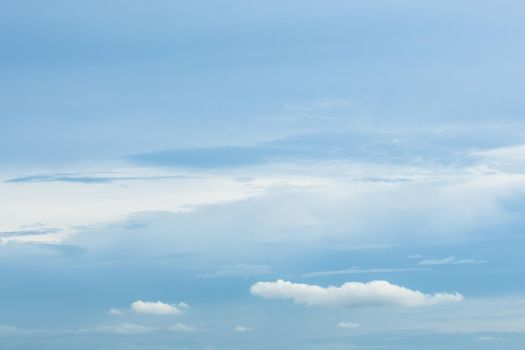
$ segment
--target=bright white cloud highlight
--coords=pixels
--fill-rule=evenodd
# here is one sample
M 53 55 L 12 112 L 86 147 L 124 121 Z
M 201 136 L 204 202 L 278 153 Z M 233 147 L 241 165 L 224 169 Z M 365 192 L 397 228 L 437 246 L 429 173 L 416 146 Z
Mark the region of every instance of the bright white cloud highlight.
M 188 307 L 188 305 L 184 303 L 180 303 L 176 305 L 164 303 L 160 301 L 153 302 L 149 301 L 143 301 L 139 300 L 132 303 L 131 307 L 135 312 L 145 314 L 167 315 L 174 314 L 181 314 L 183 309 Z
M 419 291 L 412 290 L 384 281 L 372 281 L 367 283 L 355 282 L 348 282 L 339 287 L 333 286 L 325 287 L 281 280 L 273 282 L 258 282 L 253 285 L 250 290 L 251 294 L 262 297 L 266 299 L 290 299 L 297 303 L 313 306 L 342 306 L 351 307 L 385 305 L 417 306 L 438 304 L 444 302 L 457 302 L 463 300 L 463 296 L 458 293 L 447 293 L 425 294 Z

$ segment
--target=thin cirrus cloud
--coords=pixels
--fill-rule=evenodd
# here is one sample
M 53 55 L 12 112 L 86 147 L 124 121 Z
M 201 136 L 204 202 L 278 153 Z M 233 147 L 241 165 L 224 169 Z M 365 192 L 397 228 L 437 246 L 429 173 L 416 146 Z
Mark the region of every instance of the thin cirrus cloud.
M 428 259 L 422 260 L 417 263 L 420 265 L 425 265 L 429 266 L 436 265 L 448 265 L 453 264 L 451 265 L 472 264 L 480 264 L 488 262 L 486 261 L 488 260 L 468 259 L 459 259 L 453 256 L 451 256 L 441 259 Z
M 325 287 L 314 285 L 299 283 L 295 283 L 279 279 L 274 282 L 258 282 L 253 285 L 250 290 L 251 294 L 267 299 L 292 299 L 295 303 L 304 304 L 310 306 L 339 306 L 350 307 L 373 306 L 387 305 L 410 306 L 417 306 L 432 305 L 447 302 L 458 302 L 464 299 L 460 293 L 447 293 L 425 294 L 417 290 L 413 290 L 383 281 L 377 280 L 366 283 L 356 282 L 348 282 L 339 287 L 333 286 Z
M 180 303 L 176 305 L 164 303 L 160 301 L 153 302 L 149 301 L 145 301 L 137 300 L 131 304 L 131 309 L 137 313 L 145 314 L 164 315 L 182 314 L 184 308 L 185 309 L 188 308 L 188 305 L 184 303 Z
M 106 176 L 95 173 L 94 174 L 72 173 L 65 174 L 49 174 L 31 175 L 12 178 L 4 181 L 6 183 L 34 183 L 57 182 L 88 184 L 103 184 L 119 182 L 134 181 L 147 181 L 170 180 L 188 178 L 188 176 L 178 175 L 150 176 Z
M 239 277 L 248 277 L 268 274 L 272 272 L 272 268 L 268 266 L 264 265 L 254 265 L 238 264 L 240 265 L 227 266 L 213 272 L 203 274 L 198 277 L 201 278 L 216 278 Z
M 346 269 L 342 270 L 337 270 L 321 271 L 306 273 L 301 276 L 308 278 L 314 277 L 334 276 L 341 275 L 362 274 L 385 273 L 393 273 L 404 272 L 421 271 L 421 268 L 359 268 L 355 267 L 355 268 Z

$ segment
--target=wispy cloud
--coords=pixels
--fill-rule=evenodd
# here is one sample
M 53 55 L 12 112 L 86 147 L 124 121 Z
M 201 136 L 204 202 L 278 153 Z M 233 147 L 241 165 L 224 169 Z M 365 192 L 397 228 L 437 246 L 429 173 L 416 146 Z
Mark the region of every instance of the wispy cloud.
M 264 265 L 252 265 L 238 264 L 240 265 L 227 266 L 217 270 L 213 272 L 210 272 L 199 275 L 199 278 L 214 278 L 237 277 L 247 277 L 263 275 L 268 274 L 272 272 L 272 268 L 268 266 Z
M 109 315 L 115 316 L 119 316 L 124 315 L 124 312 L 121 310 L 113 308 L 111 308 L 108 312 Z
M 470 264 L 480 264 L 488 262 L 486 261 L 488 260 L 468 259 L 460 259 L 453 256 L 450 256 L 445 258 L 439 259 L 427 259 L 419 261 L 418 264 L 423 265 L 431 266 L 434 265 L 448 265 L 453 264 L 451 265 Z
M 440 137 L 435 134 L 416 133 L 400 135 L 398 132 L 354 131 L 300 134 L 281 139 L 249 145 L 230 145 L 226 146 L 167 149 L 153 152 L 134 154 L 127 157 L 132 163 L 151 166 L 209 169 L 241 167 L 273 163 L 322 160 L 326 161 L 335 160 L 348 160 L 372 163 L 384 163 L 413 164 L 415 160 L 445 164 L 461 161 L 466 164 L 471 162 L 469 148 L 465 145 L 454 145 L 454 152 L 450 152 L 450 147 L 435 139 Z M 371 176 L 363 177 L 363 181 L 410 181 L 410 178 L 398 177 Z M 442 152 L 445 147 L 449 152 Z
M 481 336 L 475 339 L 479 340 L 478 341 L 484 342 L 488 342 L 500 340 L 502 339 L 500 337 L 488 336 Z
M 315 277 L 332 276 L 343 275 L 362 274 L 385 273 L 410 272 L 417 271 L 421 271 L 421 268 L 360 268 L 357 267 L 353 268 L 340 270 L 336 270 L 322 271 L 306 273 L 301 275 L 303 277 Z
M 339 322 L 336 326 L 337 328 L 348 329 L 352 329 L 359 328 L 360 326 L 360 324 L 353 322 L 349 322 L 341 321 L 343 322 Z
M 168 330 L 172 332 L 181 333 L 191 333 L 196 331 L 196 328 L 183 323 L 178 322 L 168 327 Z
M 188 178 L 188 176 L 182 175 L 151 176 L 112 176 L 92 175 L 69 173 L 65 174 L 46 174 L 34 175 L 18 177 L 6 180 L 5 183 L 32 183 L 55 182 L 59 182 L 87 184 L 103 184 L 119 182 L 134 181 L 149 181 L 166 180 Z
M 239 325 L 234 328 L 234 332 L 240 333 L 244 333 L 252 330 L 253 329 L 242 325 Z
M 123 335 L 136 335 L 147 334 L 153 332 L 158 329 L 152 327 L 138 324 L 128 323 L 120 323 L 113 325 L 106 326 L 102 326 L 98 329 L 102 332 L 105 332 L 114 334 Z

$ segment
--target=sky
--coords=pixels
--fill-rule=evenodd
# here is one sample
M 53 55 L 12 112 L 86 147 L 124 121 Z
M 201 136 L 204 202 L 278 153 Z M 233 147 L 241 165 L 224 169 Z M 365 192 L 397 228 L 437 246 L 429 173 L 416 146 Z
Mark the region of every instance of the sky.
M 0 1 L 0 348 L 7 350 L 329 350 L 352 349 L 455 350 L 524 349 L 525 339 L 525 143 L 525 45 L 525 4 L 521 1 L 341 1 L 219 1 L 31 1 Z

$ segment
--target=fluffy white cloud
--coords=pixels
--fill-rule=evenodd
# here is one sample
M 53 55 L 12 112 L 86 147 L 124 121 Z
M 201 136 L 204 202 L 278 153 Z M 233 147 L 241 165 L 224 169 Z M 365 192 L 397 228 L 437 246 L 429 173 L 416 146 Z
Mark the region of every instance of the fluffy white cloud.
M 188 305 L 184 303 L 180 303 L 176 305 L 164 303 L 160 301 L 153 302 L 149 301 L 143 301 L 139 300 L 132 303 L 131 307 L 134 311 L 138 313 L 149 314 L 164 315 L 177 314 L 181 314 L 183 309 L 188 307 Z
M 196 330 L 195 327 L 190 326 L 183 323 L 177 323 L 167 328 L 169 331 L 181 333 L 190 333 L 195 331 Z
M 352 322 L 348 322 L 342 321 L 337 324 L 337 328 L 350 329 L 352 329 L 360 327 L 361 326 L 357 323 Z
M 330 306 L 344 306 L 351 307 L 381 305 L 390 305 L 413 306 L 430 305 L 445 302 L 455 302 L 463 300 L 463 295 L 456 293 L 452 294 L 448 293 L 425 294 L 419 291 L 412 290 L 384 281 L 372 281 L 367 283 L 355 282 L 348 282 L 339 287 L 334 286 L 324 287 L 281 280 L 273 282 L 257 282 L 251 287 L 250 292 L 254 295 L 262 297 L 266 299 L 290 299 L 297 303 L 309 305 Z

